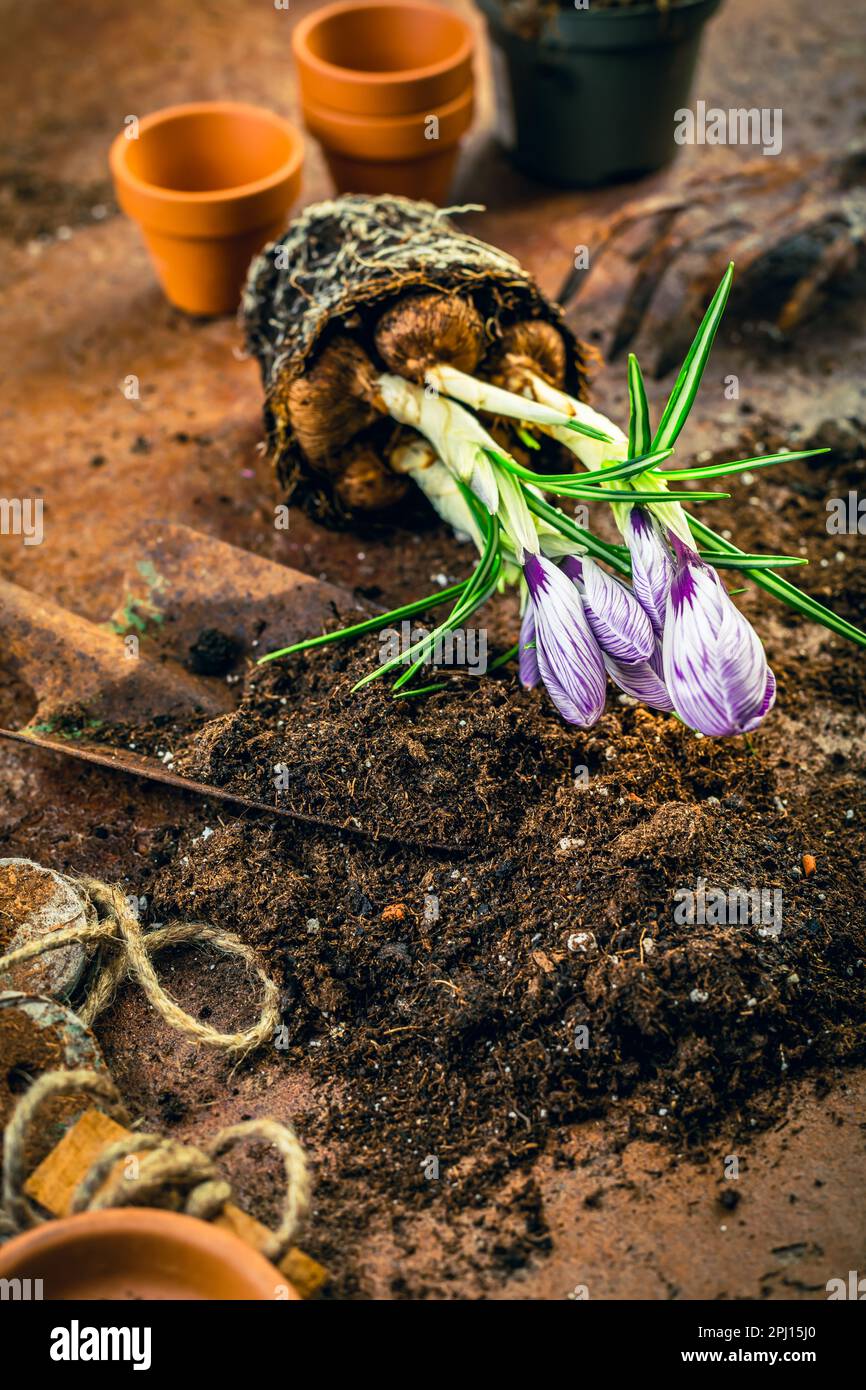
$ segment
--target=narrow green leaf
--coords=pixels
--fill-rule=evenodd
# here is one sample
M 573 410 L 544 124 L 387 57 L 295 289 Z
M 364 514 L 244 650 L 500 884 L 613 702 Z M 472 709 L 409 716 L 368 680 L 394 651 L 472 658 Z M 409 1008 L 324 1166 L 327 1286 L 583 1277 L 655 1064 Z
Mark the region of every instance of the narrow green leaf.
M 636 356 L 630 352 L 628 360 L 628 384 L 630 412 L 629 416 L 628 449 L 630 459 L 635 459 L 640 455 L 645 455 L 650 451 L 652 438 L 647 398 L 641 370 Z
M 705 492 L 691 491 L 650 491 L 606 489 L 558 486 L 544 489 L 556 495 L 562 495 L 581 500 L 610 502 L 614 501 L 652 503 L 660 504 L 679 501 L 688 503 L 729 499 L 731 494 L 723 492 L 709 491 Z
M 701 557 L 717 569 L 730 569 L 751 570 L 798 566 L 808 564 L 808 558 L 785 555 L 764 555 L 743 553 L 737 556 L 706 550 L 700 550 Z
M 515 428 L 517 434 L 522 443 L 528 448 L 535 451 L 540 450 L 541 446 L 540 442 L 524 427 L 518 425 Z
M 490 518 L 484 553 L 470 580 L 466 584 L 464 593 L 455 605 L 450 615 L 429 634 L 415 643 L 405 652 L 397 655 L 359 680 L 352 688 L 352 694 L 375 680 L 380 678 L 399 665 L 403 665 L 422 652 L 423 659 L 414 663 L 414 669 L 423 664 L 438 637 L 459 624 L 462 618 L 479 606 L 477 599 L 478 589 L 482 586 L 495 581 L 501 567 L 501 556 L 499 546 L 500 528 L 495 518 Z
M 652 441 L 652 448 L 664 448 L 674 444 L 685 422 L 697 392 L 729 294 L 733 278 L 734 266 L 731 262 L 709 306 L 696 336 L 690 348 L 664 410 L 658 429 Z
M 674 452 L 672 448 L 651 452 L 641 457 L 623 461 L 612 460 L 609 467 L 603 464 L 604 473 L 583 473 L 541 474 L 529 469 L 501 451 L 488 446 L 481 446 L 483 450 L 494 463 L 519 477 L 524 481 L 551 491 L 559 487 L 590 487 L 600 490 L 610 482 L 652 470 L 656 464 L 662 462 Z
M 588 501 L 669 502 L 684 500 L 692 502 L 724 499 L 730 495 L 718 492 L 670 492 L 666 491 L 641 492 L 630 490 L 618 490 L 598 485 L 595 475 L 574 474 L 560 475 L 548 475 L 536 474 L 498 450 L 487 446 L 481 446 L 482 451 L 499 467 L 524 481 L 555 495 L 560 495 Z M 561 478 L 565 481 L 553 481 Z
M 487 666 L 488 672 L 493 671 L 500 668 L 512 660 L 518 655 L 520 648 L 520 644 L 516 643 Z
M 653 470 L 674 452 L 673 448 L 663 450 L 653 451 L 639 457 L 632 457 L 623 461 L 611 460 L 602 462 L 602 471 L 584 474 L 564 475 L 575 478 L 581 485 L 590 486 L 605 487 L 609 482 L 627 479 L 639 474 Z
M 361 635 L 389 624 L 436 608 L 462 594 L 468 582 L 464 580 L 437 593 L 409 603 L 391 611 L 339 630 L 302 641 L 260 657 L 256 664 L 260 665 L 300 651 Z
M 564 420 L 562 427 L 599 442 L 612 443 L 613 441 L 610 435 L 600 430 L 573 419 Z
M 726 476 L 741 471 L 771 466 L 783 462 L 789 462 L 831 452 L 827 447 L 811 450 L 783 452 L 770 455 L 744 459 L 715 465 L 699 466 L 694 468 L 659 471 L 659 476 L 666 480 L 701 479 Z
M 466 618 L 483 606 L 495 593 L 502 560 L 497 553 L 489 578 L 489 583 L 483 591 L 477 591 L 471 600 L 467 599 L 456 606 L 450 617 L 414 649 L 423 648 L 416 660 L 395 682 L 393 688 L 395 692 L 408 684 L 427 662 L 439 637 L 459 626 Z M 357 690 L 366 680 L 353 687 Z
M 492 518 L 490 513 L 467 484 L 456 475 L 452 475 L 455 483 L 468 507 L 472 511 L 486 542 L 488 538 Z
M 446 688 L 448 682 L 439 682 L 415 689 L 407 690 L 401 690 L 393 695 L 393 699 L 405 699 L 424 695 L 438 691 Z
M 537 549 L 538 542 L 535 524 L 526 504 L 524 487 L 520 479 L 516 478 L 509 469 L 501 469 L 496 477 L 499 491 L 499 504 L 497 516 L 503 530 L 518 550 L 531 552 Z
M 501 531 L 498 519 L 487 514 L 487 523 L 485 541 L 485 549 L 480 560 L 468 582 L 463 594 L 456 602 L 451 614 L 470 603 L 474 594 L 488 583 L 492 569 L 501 567 L 500 541 Z

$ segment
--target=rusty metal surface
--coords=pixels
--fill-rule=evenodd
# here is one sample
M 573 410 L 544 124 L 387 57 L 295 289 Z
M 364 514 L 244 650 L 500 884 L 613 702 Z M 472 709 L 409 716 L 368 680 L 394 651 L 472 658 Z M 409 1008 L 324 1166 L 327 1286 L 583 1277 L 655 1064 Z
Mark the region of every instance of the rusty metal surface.
M 202 630 L 217 629 L 232 641 L 240 657 L 253 658 L 321 631 L 331 620 L 356 621 L 370 612 L 347 590 L 243 550 L 185 526 L 147 522 L 136 535 L 132 556 L 122 584 L 123 601 L 113 614 L 113 624 L 130 632 L 141 631 L 158 649 L 170 652 L 179 662 L 185 658 Z
M 122 637 L 78 616 L 50 600 L 42 599 L 24 588 L 0 579 L 0 635 L 4 665 L 34 690 L 38 700 L 37 722 L 46 727 L 79 706 L 89 725 L 102 720 L 116 722 L 195 712 L 213 717 L 229 709 L 233 701 L 225 687 L 204 684 L 172 661 L 154 661 L 127 644 Z
M 247 658 L 321 630 L 327 621 L 359 612 L 362 606 L 346 591 L 181 526 L 147 522 L 133 542 L 119 601 L 109 623 L 101 626 L 0 577 L 0 648 L 3 664 L 33 689 L 39 702 L 35 722 L 38 732 L 50 732 L 51 723 L 70 710 L 81 708 L 91 729 L 101 720 L 116 723 L 195 713 L 214 718 L 235 703 L 224 682 L 198 678 L 182 666 L 201 630 L 217 630 L 232 643 L 238 657 Z
M 152 780 L 208 799 L 354 835 L 367 834 L 353 823 L 337 824 L 181 777 L 158 760 L 121 743 L 100 742 L 100 726 L 183 716 L 214 718 L 234 706 L 231 689 L 223 680 L 192 677 L 180 664 L 203 631 L 215 632 L 231 644 L 232 666 L 321 630 L 327 621 L 369 611 L 344 590 L 243 551 L 183 526 L 149 523 L 137 540 L 109 631 L 0 578 L 0 638 L 3 664 L 34 690 L 39 703 L 25 730 L 0 729 L 0 739 L 48 749 L 102 768 Z
M 45 501 L 45 541 L 37 547 L 0 535 L 0 575 L 99 624 L 115 609 L 149 524 L 184 526 L 339 586 L 375 588 L 375 602 L 395 602 L 459 563 L 459 554 L 440 530 L 421 536 L 331 535 L 293 512 L 288 532 L 275 530 L 271 470 L 261 453 L 261 395 L 256 368 L 240 356 L 240 335 L 232 320 L 187 320 L 164 304 L 135 229 L 115 211 L 104 156 L 125 115 L 192 98 L 229 97 L 257 102 L 298 117 L 290 55 L 290 29 L 313 5 L 295 0 L 287 12 L 259 0 L 211 0 L 206 7 L 161 0 L 140 7 L 93 0 L 51 8 L 0 0 L 2 123 L 0 161 L 13 192 L 0 200 L 0 391 L 0 496 L 39 496 Z M 815 1297 L 814 1245 L 821 1244 L 828 1273 L 853 1268 L 866 1240 L 862 1207 L 851 1208 L 863 1162 L 862 1072 L 850 1074 L 850 1096 L 822 1101 L 803 1086 L 785 1134 L 769 1133 L 747 1145 L 748 1181 L 734 1220 L 719 1213 L 711 1170 L 691 1158 L 655 1177 L 654 1156 L 621 1145 L 616 1128 L 599 1125 L 574 1132 L 575 1169 L 537 1169 L 554 1236 L 553 1254 L 522 1274 L 503 1277 L 502 1297 L 563 1296 L 584 1281 L 598 1297 Z M 840 147 L 862 132 L 863 87 L 860 1 L 726 0 L 703 54 L 697 94 L 720 106 L 761 104 L 785 109 L 785 156 Z M 214 809 L 163 784 L 137 784 L 42 750 L 0 744 L 0 835 L 6 851 L 136 884 L 146 849 L 172 824 L 200 834 Z M 554 295 L 594 226 L 639 195 L 681 191 L 709 152 L 686 148 L 673 168 L 640 183 L 580 194 L 542 188 L 510 170 L 493 143 L 487 59 L 481 61 L 478 125 L 464 155 L 452 199 L 488 206 L 468 219 L 471 228 L 519 257 Z M 808 429 L 827 415 L 864 415 L 866 366 L 863 336 L 848 339 L 844 371 L 819 323 L 808 352 L 758 368 L 748 357 L 742 384 L 750 409 Z M 325 1104 L 294 1079 L 251 1074 L 233 1089 L 213 1073 L 222 1121 L 251 1109 Z M 700 396 L 689 427 L 694 451 L 734 444 L 742 421 L 718 390 Z M 584 337 L 600 342 L 614 327 L 600 317 L 610 302 L 602 263 L 571 323 Z M 413 1220 L 416 1266 L 433 1267 L 446 1242 L 480 1240 L 477 1230 L 455 1230 Z M 159 1089 L 171 1044 L 143 1013 L 139 1024 L 157 1043 L 130 1051 L 129 1067 Z M 364 1247 L 375 1286 L 387 1297 L 395 1264 L 408 1257 L 374 1231 Z M 626 405 L 620 366 L 602 371 L 594 389 L 600 409 L 621 418 Z M 31 715 L 25 690 L 0 676 L 0 724 L 21 725 Z M 330 193 L 322 157 L 308 141 L 303 200 Z M 743 369 L 742 352 L 720 341 L 711 366 L 715 382 Z M 201 1078 L 185 1053 L 171 1063 L 191 1102 Z M 712 153 L 715 171 L 735 168 L 754 151 L 723 147 Z M 188 1123 L 191 1139 L 213 1130 L 216 1102 Z M 606 1187 L 600 1207 L 585 1207 L 590 1174 Z M 670 379 L 648 384 L 653 409 L 664 399 Z M 469 1278 L 453 1292 L 471 1297 L 478 1289 Z

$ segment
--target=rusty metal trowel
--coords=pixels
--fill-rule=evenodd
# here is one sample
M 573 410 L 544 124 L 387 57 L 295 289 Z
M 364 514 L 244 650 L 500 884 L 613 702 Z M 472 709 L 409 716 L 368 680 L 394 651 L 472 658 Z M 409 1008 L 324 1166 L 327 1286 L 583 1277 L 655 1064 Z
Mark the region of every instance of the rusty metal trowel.
M 19 730 L 0 729 L 0 736 L 236 804 L 323 826 L 333 823 L 180 777 L 156 758 L 99 741 L 99 728 L 105 724 L 131 726 L 156 720 L 213 719 L 233 709 L 237 698 L 222 669 L 219 676 L 193 673 L 184 663 L 204 637 L 203 669 L 208 670 L 207 637 L 219 639 L 221 659 L 240 669 L 254 656 L 318 633 L 334 617 L 346 623 L 359 617 L 359 604 L 347 591 L 181 526 L 149 523 L 141 528 L 138 547 L 124 580 L 123 598 L 108 624 L 99 626 L 14 584 L 0 580 L 0 665 L 12 670 L 36 694 L 37 710 L 27 726 Z M 351 824 L 334 828 L 356 830 Z

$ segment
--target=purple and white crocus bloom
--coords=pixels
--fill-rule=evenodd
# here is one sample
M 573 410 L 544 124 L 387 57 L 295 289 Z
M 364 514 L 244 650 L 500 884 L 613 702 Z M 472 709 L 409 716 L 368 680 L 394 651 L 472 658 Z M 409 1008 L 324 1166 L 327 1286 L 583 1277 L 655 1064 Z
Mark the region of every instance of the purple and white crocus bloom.
M 624 536 L 630 552 L 634 593 L 647 614 L 656 634 L 660 637 L 664 628 L 667 600 L 674 572 L 673 557 L 660 529 L 647 511 L 636 505 L 629 508 L 624 528 Z
M 662 678 L 660 639 L 655 634 L 649 618 L 628 586 L 602 569 L 592 559 L 569 556 L 564 559 L 560 573 L 568 577 L 578 599 L 586 625 L 595 641 L 597 652 L 592 651 L 592 669 L 597 672 L 599 658 L 615 682 L 627 693 L 657 709 L 670 711 L 673 707 Z M 530 601 L 524 613 L 519 644 L 519 677 L 525 688 L 532 688 L 543 678 L 557 706 L 562 708 L 556 688 L 550 686 L 539 665 L 536 617 L 538 601 Z M 581 646 L 581 658 L 586 661 L 588 649 L 584 630 Z M 587 723 L 585 718 L 570 721 Z
M 534 688 L 541 679 L 538 662 L 536 644 L 536 629 L 533 603 L 529 600 L 525 609 L 522 620 L 519 643 L 519 680 L 526 689 Z
M 530 602 L 522 627 L 520 673 L 523 684 L 535 684 L 539 675 L 560 713 L 567 722 L 587 727 L 597 722 L 604 709 L 606 694 L 605 669 L 601 651 L 592 632 L 579 594 L 573 582 L 550 560 L 540 555 L 524 555 L 523 566 Z M 534 626 L 534 648 L 527 647 Z
M 672 711 L 673 705 L 663 680 L 661 641 L 654 630 L 651 619 L 630 588 L 620 580 L 600 568 L 591 558 L 566 557 L 562 568 L 570 577 L 580 593 L 591 629 L 599 644 L 607 673 L 623 691 L 651 707 L 664 711 Z
M 640 690 L 665 691 L 670 703 L 657 708 L 672 708 L 686 724 L 709 737 L 742 734 L 754 730 L 775 702 L 776 683 L 757 634 L 731 600 L 716 571 L 671 530 L 661 528 L 642 507 L 631 507 L 624 532 L 631 553 L 634 591 L 643 606 L 660 642 L 641 679 L 623 687 L 650 705 L 655 702 Z
M 528 688 L 542 680 L 565 720 L 587 727 L 596 722 L 604 709 L 605 671 L 627 693 L 654 709 L 676 712 L 687 725 L 709 737 L 747 733 L 756 728 L 775 702 L 776 684 L 758 635 L 732 602 L 716 571 L 690 546 L 635 505 L 629 513 L 625 532 L 632 555 L 634 587 L 630 588 L 587 557 L 566 557 L 561 568 L 539 555 L 524 556 L 524 571 L 530 598 L 522 623 L 520 642 L 520 681 Z
M 725 736 L 748 733 L 757 727 L 775 702 L 776 682 L 757 634 L 729 597 L 716 571 L 676 536 L 670 535 L 676 565 L 666 605 L 663 645 L 663 666 L 665 682 L 677 713 L 691 727 L 708 736 Z
M 664 682 L 662 667 L 662 641 L 653 628 L 651 618 L 629 587 L 590 559 L 578 560 L 571 556 L 563 562 L 563 568 L 580 591 L 591 629 L 601 649 L 607 673 L 621 689 L 645 705 L 668 712 L 674 708 Z
M 592 559 L 569 556 L 563 560 L 562 569 L 575 585 L 580 595 L 590 628 L 602 650 L 618 662 L 631 663 L 646 661 L 654 651 L 654 635 L 649 618 L 631 590 L 619 580 L 605 571 Z
M 654 649 L 649 658 L 643 662 L 629 663 L 617 662 L 605 653 L 604 657 L 606 669 L 616 684 L 627 694 L 651 708 L 664 712 L 673 712 L 674 705 L 664 680 L 662 640 L 654 634 Z

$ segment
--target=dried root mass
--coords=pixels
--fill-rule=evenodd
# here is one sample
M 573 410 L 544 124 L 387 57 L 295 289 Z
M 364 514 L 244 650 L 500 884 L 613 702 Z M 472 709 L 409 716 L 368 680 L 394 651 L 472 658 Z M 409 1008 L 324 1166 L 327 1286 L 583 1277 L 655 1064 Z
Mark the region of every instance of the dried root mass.
M 399 198 L 352 195 L 310 207 L 252 265 L 241 309 L 249 348 L 259 361 L 266 395 L 266 425 L 280 487 L 323 521 L 340 522 L 360 511 L 375 512 L 401 503 L 406 491 L 391 471 L 388 450 L 413 438 L 381 432 L 375 379 L 388 370 L 418 384 L 430 368 L 442 362 L 493 381 L 508 350 L 532 362 L 534 371 L 581 397 L 591 353 L 568 331 L 559 309 L 544 298 L 533 279 L 513 258 L 459 229 L 448 215 L 431 205 Z

